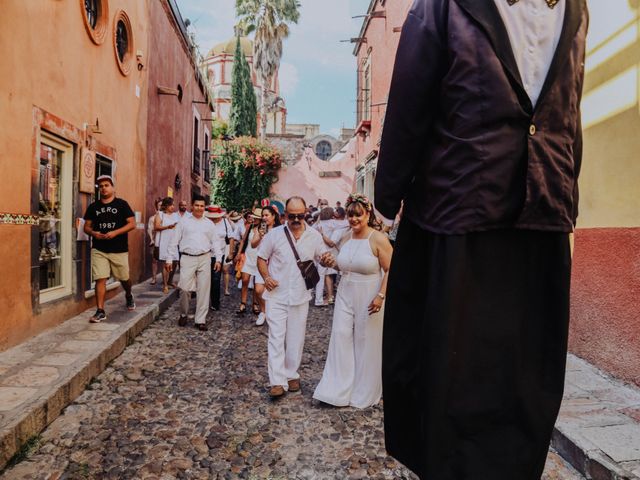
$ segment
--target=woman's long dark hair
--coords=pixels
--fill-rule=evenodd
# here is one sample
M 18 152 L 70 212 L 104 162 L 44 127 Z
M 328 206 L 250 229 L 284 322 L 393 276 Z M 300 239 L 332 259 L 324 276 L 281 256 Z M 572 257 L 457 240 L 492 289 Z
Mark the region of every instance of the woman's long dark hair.
M 174 199 L 171 197 L 165 197 L 162 201 L 161 206 L 161 210 L 163 211 L 169 206 L 173 205 L 174 203 Z
M 277 209 L 270 205 L 268 206 L 262 208 L 263 213 L 266 210 L 270 212 L 274 217 L 274 227 L 282 225 L 281 224 L 280 215 Z

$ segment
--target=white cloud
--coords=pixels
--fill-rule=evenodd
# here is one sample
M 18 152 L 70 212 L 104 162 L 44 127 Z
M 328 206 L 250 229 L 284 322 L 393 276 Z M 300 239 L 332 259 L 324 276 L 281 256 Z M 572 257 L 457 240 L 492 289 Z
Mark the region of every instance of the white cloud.
M 298 69 L 292 64 L 286 62 L 282 62 L 280 66 L 279 73 L 279 80 L 281 93 L 284 98 L 286 98 L 295 94 L 299 81 L 299 76 Z
M 338 128 L 331 128 L 329 131 L 329 135 L 331 135 L 336 138 L 338 138 L 340 134 L 340 129 Z

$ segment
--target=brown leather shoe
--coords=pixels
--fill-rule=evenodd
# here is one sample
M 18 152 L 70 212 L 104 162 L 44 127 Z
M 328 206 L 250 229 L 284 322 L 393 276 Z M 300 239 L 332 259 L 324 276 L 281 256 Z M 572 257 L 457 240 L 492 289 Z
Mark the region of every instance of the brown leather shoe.
M 285 394 L 285 391 L 283 387 L 279 385 L 275 385 L 270 388 L 269 393 L 270 397 L 273 399 L 281 397 Z
M 187 325 L 187 316 L 185 315 L 180 315 L 178 322 L 178 325 L 182 327 Z
M 298 379 L 293 379 L 288 381 L 288 391 L 291 392 L 295 392 L 299 391 L 301 387 L 300 384 L 300 380 Z
M 203 331 L 208 331 L 208 326 L 207 328 L 206 324 L 198 324 L 197 326 L 198 330 Z

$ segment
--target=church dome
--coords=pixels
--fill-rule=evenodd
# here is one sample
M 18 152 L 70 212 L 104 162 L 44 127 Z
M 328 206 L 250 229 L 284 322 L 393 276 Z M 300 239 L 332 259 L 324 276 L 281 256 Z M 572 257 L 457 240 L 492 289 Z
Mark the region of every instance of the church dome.
M 234 55 L 235 53 L 237 38 L 233 37 L 225 42 L 216 45 L 209 51 L 208 56 L 209 57 L 215 56 L 223 54 Z M 240 38 L 241 47 L 246 57 L 247 56 L 253 56 L 253 42 L 249 38 L 245 37 Z

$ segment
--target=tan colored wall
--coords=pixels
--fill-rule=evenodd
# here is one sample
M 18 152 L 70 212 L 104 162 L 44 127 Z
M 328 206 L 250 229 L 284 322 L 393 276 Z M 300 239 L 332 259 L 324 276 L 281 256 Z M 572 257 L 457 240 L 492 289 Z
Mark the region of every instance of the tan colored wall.
M 580 193 L 578 228 L 611 227 L 640 227 L 640 130 L 640 113 L 636 105 L 586 129 L 584 133 L 584 164 L 579 181 Z
M 85 123 L 94 123 L 98 117 L 102 134 L 95 135 L 95 140 L 114 152 L 117 193 L 129 201 L 135 211 L 143 211 L 145 194 L 144 171 L 146 143 L 146 73 L 133 68 L 128 76 L 123 76 L 116 64 L 113 41 L 113 19 L 118 9 L 123 8 L 131 20 L 134 50 L 148 51 L 147 1 L 109 0 L 108 31 L 103 45 L 94 44 L 84 28 L 82 1 L 38 1 L 4 0 L 0 17 L 0 151 L 0 189 L 3 193 L 0 211 L 5 212 L 37 214 L 37 207 L 32 207 L 32 192 L 33 166 L 37 165 L 36 140 L 39 128 L 38 118 L 34 118 L 34 111 L 44 111 L 61 120 L 50 125 L 56 134 L 74 143 L 74 162 L 74 218 L 83 215 L 88 195 L 77 195 L 77 177 L 78 147 L 82 146 Z M 0 224 L 0 319 L 0 349 L 4 349 L 49 327 L 56 325 L 69 316 L 92 305 L 92 301 L 84 301 L 83 292 L 79 291 L 74 267 L 73 293 L 70 297 L 32 309 L 31 274 L 31 241 L 38 241 L 38 235 L 31 236 L 36 227 Z M 133 231 L 130 236 L 132 280 L 137 281 L 142 270 L 141 249 L 142 231 Z M 136 97 L 136 86 L 140 87 L 140 98 Z
M 628 1 L 612 2 L 588 1 L 591 16 L 585 65 L 585 83 L 582 104 L 584 135 L 584 161 L 579 183 L 581 192 L 578 228 L 609 227 L 640 227 L 640 104 L 638 96 L 640 89 L 640 21 L 637 8 L 633 8 Z

